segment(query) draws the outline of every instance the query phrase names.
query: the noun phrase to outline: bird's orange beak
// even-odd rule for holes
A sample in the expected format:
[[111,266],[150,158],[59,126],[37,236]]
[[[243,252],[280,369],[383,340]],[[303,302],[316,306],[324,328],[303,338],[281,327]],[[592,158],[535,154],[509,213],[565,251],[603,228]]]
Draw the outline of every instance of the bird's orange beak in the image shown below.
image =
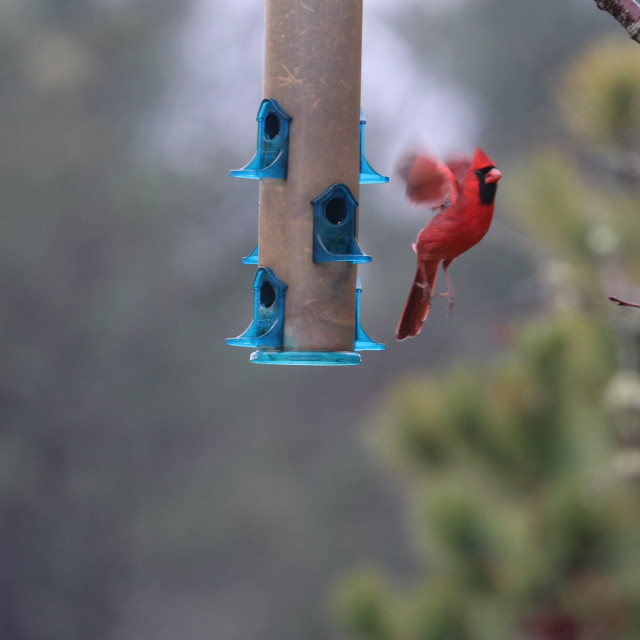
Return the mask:
[[494,167],[486,174],[485,179],[484,178],[485,183],[495,183],[500,180],[502,174],[501,173],[498,169]]

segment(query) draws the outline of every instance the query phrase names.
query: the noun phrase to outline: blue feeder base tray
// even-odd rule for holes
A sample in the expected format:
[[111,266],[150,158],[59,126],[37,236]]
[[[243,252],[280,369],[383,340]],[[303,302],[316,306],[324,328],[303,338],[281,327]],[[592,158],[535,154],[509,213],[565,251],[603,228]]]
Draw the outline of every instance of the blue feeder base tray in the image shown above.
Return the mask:
[[331,352],[310,351],[264,350],[259,350],[254,352],[250,356],[250,362],[261,364],[312,366],[333,366],[356,365],[361,364],[361,359],[360,355],[354,352],[345,351]]

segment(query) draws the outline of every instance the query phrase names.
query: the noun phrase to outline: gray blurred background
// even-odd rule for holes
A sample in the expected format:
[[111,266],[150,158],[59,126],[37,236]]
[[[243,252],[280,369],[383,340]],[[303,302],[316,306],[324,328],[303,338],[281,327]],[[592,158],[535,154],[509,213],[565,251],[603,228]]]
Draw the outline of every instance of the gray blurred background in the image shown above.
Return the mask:
[[[251,321],[253,268],[240,263],[257,241],[257,184],[227,175],[250,160],[255,149],[255,117],[261,98],[263,3],[258,0],[0,0],[0,639],[5,640],[204,640],[320,640],[336,636],[326,607],[334,581],[357,564],[382,563],[399,579],[411,573],[413,554],[404,531],[401,493],[362,442],[369,423],[392,383],[415,372],[434,372],[451,360],[477,362],[498,348],[504,327],[536,310],[539,300],[534,251],[520,231],[509,224],[499,193],[495,225],[484,242],[451,267],[457,296],[455,313],[447,319],[446,300],[434,305],[427,330],[415,341],[397,344],[393,332],[414,271],[413,241],[427,214],[407,206],[399,183],[361,187],[359,244],[374,262],[361,267],[363,327],[373,339],[387,344],[386,352],[364,352],[362,366],[343,368],[266,367],[249,364],[249,350],[226,347],[225,338],[239,335]],[[509,169],[533,142],[556,135],[550,106],[555,78],[571,57],[604,32],[624,40],[626,34],[590,0],[429,0],[365,1],[362,104],[367,121],[367,157],[377,171],[390,176],[400,150],[418,140],[437,152],[468,150],[481,143],[509,180]]]

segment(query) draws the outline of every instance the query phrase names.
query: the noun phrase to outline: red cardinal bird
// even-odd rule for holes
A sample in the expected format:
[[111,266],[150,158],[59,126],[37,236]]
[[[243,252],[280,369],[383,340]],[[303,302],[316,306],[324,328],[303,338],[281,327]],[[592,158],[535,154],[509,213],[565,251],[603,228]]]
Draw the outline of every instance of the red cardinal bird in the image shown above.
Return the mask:
[[473,159],[461,158],[445,163],[421,153],[406,156],[399,164],[398,172],[406,184],[406,195],[412,203],[430,207],[439,211],[419,233],[413,247],[418,259],[418,266],[414,281],[396,331],[397,340],[402,340],[419,334],[430,309],[438,268],[441,261],[449,290],[443,295],[449,297],[449,310],[453,308],[453,290],[447,269],[453,260],[479,242],[487,232],[492,221],[497,183],[502,175],[493,162],[481,149],[476,147]]

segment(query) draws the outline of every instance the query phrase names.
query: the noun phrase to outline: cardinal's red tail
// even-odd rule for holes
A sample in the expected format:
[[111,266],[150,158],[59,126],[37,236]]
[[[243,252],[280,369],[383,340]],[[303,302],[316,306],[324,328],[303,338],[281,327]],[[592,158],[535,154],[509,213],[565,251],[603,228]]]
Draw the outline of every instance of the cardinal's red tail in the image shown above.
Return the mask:
[[401,317],[396,330],[397,339],[401,340],[418,335],[428,314],[435,285],[439,261],[433,260],[419,262],[417,272]]

